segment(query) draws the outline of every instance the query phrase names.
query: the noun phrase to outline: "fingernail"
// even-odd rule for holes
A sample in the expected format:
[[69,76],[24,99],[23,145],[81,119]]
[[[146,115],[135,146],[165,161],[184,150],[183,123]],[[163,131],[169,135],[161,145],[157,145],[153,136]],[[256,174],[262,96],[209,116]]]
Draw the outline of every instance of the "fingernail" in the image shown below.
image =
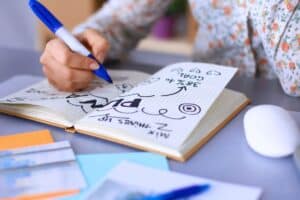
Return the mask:
[[90,66],[90,69],[95,70],[97,70],[99,67],[100,66],[96,63],[92,63]]

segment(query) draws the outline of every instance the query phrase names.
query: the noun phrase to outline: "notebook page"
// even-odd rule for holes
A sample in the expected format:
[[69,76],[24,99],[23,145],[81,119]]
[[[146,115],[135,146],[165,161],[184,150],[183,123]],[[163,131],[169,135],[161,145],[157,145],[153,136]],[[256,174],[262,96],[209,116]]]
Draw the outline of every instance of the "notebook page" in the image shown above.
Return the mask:
[[97,108],[82,119],[76,125],[79,129],[92,132],[99,131],[99,133],[110,135],[112,129],[121,134],[125,133],[136,138],[151,140],[162,145],[176,148],[180,146],[194,129],[220,94],[236,72],[235,68],[199,63],[178,63],[167,67],[155,74],[145,81],[141,83],[130,91],[123,94],[111,101],[101,108]]
[[140,72],[126,70],[111,70],[109,72],[114,80],[114,84],[109,84],[99,79],[95,79],[88,89],[84,91],[75,93],[61,92],[57,90],[49,84],[47,80],[35,84],[21,91],[0,99],[0,104],[27,104],[45,107],[57,114],[65,117],[69,121],[73,123],[79,120],[86,114],[99,106],[104,105],[113,98],[131,89],[136,85],[147,78],[150,75]]

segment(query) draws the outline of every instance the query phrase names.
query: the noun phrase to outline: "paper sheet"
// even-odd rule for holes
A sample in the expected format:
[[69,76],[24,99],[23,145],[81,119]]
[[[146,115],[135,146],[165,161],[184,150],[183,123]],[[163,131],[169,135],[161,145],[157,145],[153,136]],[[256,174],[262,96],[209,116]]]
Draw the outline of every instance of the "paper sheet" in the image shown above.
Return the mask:
[[5,150],[7,150],[19,148],[31,146],[38,145],[53,143],[53,139],[49,131],[47,130],[42,130],[38,131],[30,132],[16,134],[12,135],[2,136],[0,136],[0,151]]
[[73,194],[86,186],[84,178],[76,161],[74,153],[70,146],[69,142],[58,142],[49,144],[4,151],[0,152],[0,198],[27,198],[35,196],[38,197],[48,195],[48,196],[72,192]]
[[138,83],[150,76],[141,72],[134,72],[126,70],[122,71],[122,70],[115,71],[111,70],[110,74],[114,80],[114,84],[109,84],[99,79],[95,79],[87,90],[80,92],[73,93],[61,92],[52,87],[47,80],[37,83],[11,95],[0,99],[0,103],[15,104],[26,104],[43,106],[62,116],[67,120],[74,123],[81,118],[94,109],[102,105],[104,105],[113,98],[133,88]]
[[116,130],[121,133],[126,132],[137,138],[149,139],[164,145],[177,148],[182,144],[204,116],[236,72],[236,68],[199,63],[178,63],[165,68],[138,85],[138,86],[114,99],[101,108],[96,109],[81,120],[75,126],[82,130],[86,130],[86,128],[80,128],[80,125],[93,127],[93,130],[98,130],[102,131],[108,128]]
[[114,199],[125,200],[136,199],[133,197],[139,197],[144,195],[165,193],[173,190],[194,185],[209,184],[211,189],[199,195],[188,198],[185,199],[190,200],[233,200],[258,200],[261,194],[261,189],[254,187],[250,187],[221,182],[213,180],[195,177],[190,176],[173,172],[168,172],[143,166],[128,162],[123,162],[109,173],[105,180],[98,183],[86,194],[83,199],[88,200],[97,200],[97,199],[101,193],[101,200],[109,200]]

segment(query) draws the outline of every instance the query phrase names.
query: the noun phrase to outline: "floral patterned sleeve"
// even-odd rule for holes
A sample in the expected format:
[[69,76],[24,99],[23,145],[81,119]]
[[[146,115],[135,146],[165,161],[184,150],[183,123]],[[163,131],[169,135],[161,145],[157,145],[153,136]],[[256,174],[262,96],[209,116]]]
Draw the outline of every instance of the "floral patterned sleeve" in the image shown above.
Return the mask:
[[109,0],[97,13],[92,16],[84,23],[80,25],[74,29],[74,33],[77,34],[83,32],[87,28],[93,28],[97,30],[109,41],[111,48],[108,56],[111,58],[119,58],[126,54],[129,50],[135,47],[139,40],[143,37],[148,33],[151,26],[165,11],[171,0]]
[[264,48],[270,62],[273,66],[283,88],[286,93],[292,96],[300,96],[300,0],[248,0],[250,8],[250,16],[255,28],[259,35],[263,43]]

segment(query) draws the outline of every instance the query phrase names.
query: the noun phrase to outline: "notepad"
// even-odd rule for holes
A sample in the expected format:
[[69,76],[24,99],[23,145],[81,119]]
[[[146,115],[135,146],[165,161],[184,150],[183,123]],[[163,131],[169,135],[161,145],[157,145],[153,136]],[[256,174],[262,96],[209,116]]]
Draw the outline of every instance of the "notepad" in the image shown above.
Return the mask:
[[259,188],[251,186],[245,186],[213,180],[205,178],[195,177],[174,172],[162,171],[158,169],[155,169],[129,162],[123,162],[115,168],[107,175],[105,179],[100,181],[85,195],[83,199],[88,200],[98,200],[100,195],[102,200],[110,200],[114,199],[123,200],[138,200],[140,196],[165,193],[176,189],[188,187],[192,185],[202,185],[206,184],[210,186],[209,190],[200,195],[196,195],[187,199],[200,200],[218,200],[222,199],[227,200],[257,200],[261,196],[262,190]]
[[33,146],[38,145],[53,143],[53,139],[49,130],[39,130],[39,131],[27,132],[4,136],[0,136],[0,151],[7,150],[15,149],[17,148]]
[[202,63],[179,63],[167,66],[152,76],[138,71],[110,71],[115,84],[108,84],[100,80],[95,80],[87,90],[75,93],[60,92],[50,86],[46,80],[3,98],[0,101],[0,112],[49,124],[63,128],[67,130],[89,135],[141,149],[160,153],[177,160],[184,161],[194,153],[243,108],[249,103],[249,99],[243,94],[224,88],[236,72],[236,68],[227,67]]
[[86,186],[84,178],[78,165],[73,151],[68,141],[63,142],[59,142],[22,148],[12,150],[2,151],[0,153],[0,199],[51,199],[57,197],[72,195],[77,193]]

